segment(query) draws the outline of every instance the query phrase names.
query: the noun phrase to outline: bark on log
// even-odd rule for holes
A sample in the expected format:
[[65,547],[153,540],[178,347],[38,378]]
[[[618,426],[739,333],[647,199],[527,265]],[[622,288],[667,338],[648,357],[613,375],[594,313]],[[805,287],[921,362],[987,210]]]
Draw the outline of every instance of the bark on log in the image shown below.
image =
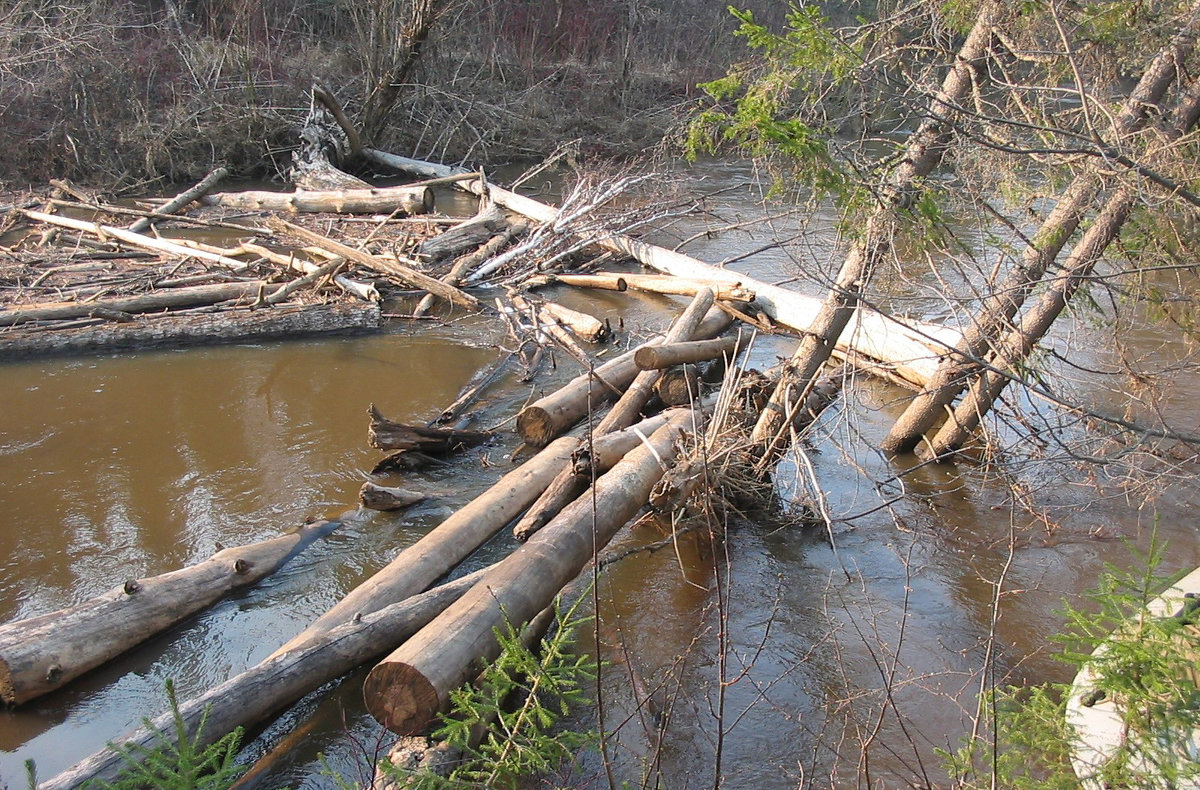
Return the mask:
[[332,303],[300,306],[279,306],[267,309],[223,309],[212,312],[145,316],[128,323],[106,323],[93,326],[61,329],[47,328],[28,329],[18,328],[0,332],[0,360],[22,359],[47,356],[222,343],[249,340],[290,339],[319,334],[355,333],[375,331],[381,326],[381,314],[378,305],[359,303]]
[[578,444],[575,438],[565,437],[553,443],[521,466],[504,476],[492,487],[463,507],[410,547],[400,553],[386,566],[356,588],[299,635],[278,650],[275,655],[285,652],[363,613],[371,612],[420,592],[450,570],[524,511],[553,478]]
[[421,289],[441,298],[469,309],[479,309],[482,305],[476,298],[453,286],[440,281],[397,262],[374,256],[331,239],[319,234],[276,217],[268,219],[268,224],[274,229],[292,233],[308,242],[374,270],[395,276],[417,288]]
[[[557,391],[541,398],[523,409],[518,415],[516,427],[523,440],[533,446],[542,446],[571,427],[613,397],[612,389],[622,390],[634,380],[638,372],[634,359],[635,349],[619,356],[589,373],[582,374]],[[730,319],[723,313],[715,311],[709,313],[695,333],[696,337],[708,338],[720,333],[728,326]],[[602,379],[609,386],[602,386],[591,380],[592,375]],[[662,340],[654,339],[643,345],[656,345]]]
[[384,417],[372,402],[368,411],[371,419],[368,429],[368,439],[371,446],[386,451],[448,452],[459,448],[477,445],[491,438],[491,432],[467,431],[441,427],[421,427],[394,422]]
[[[1024,250],[1017,266],[983,301],[975,318],[967,325],[953,355],[945,358],[923,390],[913,399],[882,441],[881,448],[885,453],[896,454],[913,450],[925,432],[933,426],[982,367],[979,361],[986,357],[996,335],[1008,326],[1026,299],[1073,236],[1086,212],[1091,208],[1104,181],[1092,166],[1072,181]],[[1177,70],[1195,46],[1197,7],[1193,6],[1191,20],[1151,62],[1115,117],[1112,132],[1115,144],[1141,129],[1177,78]]]
[[[839,347],[852,351],[862,359],[881,363],[887,371],[913,384],[923,385],[933,374],[942,355],[962,338],[956,330],[936,324],[901,321],[859,305],[838,341]],[[696,279],[710,285],[724,283],[743,286],[755,292],[755,301],[773,321],[801,333],[808,331],[820,308],[821,300],[761,281],[734,271],[704,263],[692,257],[625,236],[619,235],[596,241],[598,247],[627,256],[661,272],[679,277]],[[403,157],[367,148],[363,155],[370,161],[387,169],[416,173],[425,177],[438,177],[465,172],[455,168]],[[536,200],[490,185],[489,193],[493,200],[506,208],[540,222],[551,222],[557,215],[557,210]],[[479,181],[467,181],[463,187],[478,194]]]
[[[320,686],[381,655],[412,635],[483,577],[485,569],[335,627],[319,638],[275,655],[193,699],[179,704],[187,736],[195,742],[200,721],[206,720],[197,746],[206,746],[239,727],[251,727],[266,720]],[[128,766],[125,757],[108,747],[38,786],[38,790],[72,790],[91,780],[111,781]],[[171,712],[156,717],[149,727],[142,727],[113,741],[112,746],[135,745],[150,751],[166,742],[176,744],[177,732]]]
[[606,339],[609,334],[608,327],[598,319],[586,313],[574,310],[550,301],[545,301],[540,306],[541,310],[547,313],[579,337],[590,342],[600,342]]
[[0,699],[9,704],[21,704],[57,689],[86,672],[106,662],[236,590],[251,585],[270,574],[316,540],[330,533],[340,523],[320,520],[268,541],[221,550],[202,563],[153,577],[127,580],[123,585],[73,607],[0,626]]
[[428,187],[393,186],[376,188],[283,192],[257,191],[227,192],[211,194],[201,198],[202,205],[257,211],[281,211],[295,213],[328,213],[353,214],[398,212],[407,215],[430,213],[434,208],[434,192]]
[[250,267],[249,263],[160,238],[147,236],[122,228],[24,209],[22,213],[30,219],[95,235],[103,239],[115,239],[127,245],[186,258],[196,258],[220,265],[235,271],[242,271]]
[[424,241],[418,248],[419,253],[434,262],[443,260],[477,248],[485,243],[495,235],[507,229],[509,223],[503,210],[497,206],[493,205],[468,221],[458,225],[447,231]]
[[269,286],[264,280],[249,281],[157,290],[149,293],[127,297],[87,302],[59,302],[22,305],[0,310],[0,326],[10,326],[33,321],[50,321],[87,317],[94,310],[99,307],[126,313],[141,313],[179,307],[189,307],[241,299],[252,299]]
[[592,438],[591,442],[584,441],[572,455],[571,462],[556,477],[513,527],[513,535],[517,540],[524,541],[550,521],[565,507],[582,493],[595,477],[608,471],[626,454],[666,422],[670,412],[664,412],[628,428]]
[[737,283],[712,282],[668,275],[603,273],[605,272],[587,274],[567,274],[545,275],[542,280],[572,286],[624,292],[629,289],[667,295],[695,296],[701,289],[707,288],[713,291],[716,299],[738,302],[752,302],[755,298],[754,291]]
[[360,488],[359,497],[363,506],[369,509],[380,511],[390,511],[402,509],[422,501],[427,498],[425,494],[395,487],[382,486],[369,481]]
[[642,446],[629,454],[596,482],[595,495],[582,497],[496,567],[460,599],[372,670],[364,683],[364,697],[369,711],[387,728],[402,734],[421,733],[447,702],[450,691],[470,678],[476,662],[493,660],[499,651],[494,630],[509,622],[518,627],[547,607],[563,587],[576,577],[597,549],[605,546],[616,532],[644,506],[651,489],[675,457],[677,441],[696,416],[685,412],[676,414]]
[[129,231],[137,233],[141,233],[149,229],[154,222],[166,218],[207,194],[223,179],[228,175],[228,170],[224,167],[218,167],[212,171],[199,182],[192,187],[180,193],[163,205],[157,208],[152,212],[152,216],[140,218],[127,227]]
[[744,341],[740,334],[735,337],[696,341],[688,341],[638,349],[635,355],[635,364],[642,370],[669,368],[679,365],[717,359],[727,355],[733,356],[740,347],[744,347]]

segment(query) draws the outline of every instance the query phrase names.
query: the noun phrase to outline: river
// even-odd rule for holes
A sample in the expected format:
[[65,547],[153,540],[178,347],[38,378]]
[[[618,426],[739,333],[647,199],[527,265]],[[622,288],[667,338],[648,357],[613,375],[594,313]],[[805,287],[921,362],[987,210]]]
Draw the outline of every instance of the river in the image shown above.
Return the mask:
[[[912,468],[913,459],[887,460],[873,449],[903,407],[902,389],[859,375],[817,425],[803,462],[784,463],[777,482],[783,494],[807,490],[815,477],[834,522],[831,542],[825,532],[762,520],[734,520],[717,552],[687,539],[667,550],[633,555],[612,567],[600,583],[601,623],[581,641],[607,661],[599,684],[612,767],[620,779],[666,787],[712,787],[718,765],[726,787],[904,786],[944,781],[932,750],[951,746],[968,729],[981,679],[1020,682],[1066,681],[1073,672],[1052,656],[1064,599],[1079,605],[1106,563],[1130,568],[1153,532],[1170,546],[1163,572],[1200,565],[1200,548],[1190,516],[1198,489],[1187,476],[1156,498],[1101,481],[1100,490],[1027,460]],[[398,515],[352,511],[366,470],[381,456],[365,444],[368,403],[392,419],[417,422],[436,416],[478,369],[496,359],[503,337],[498,320],[462,315],[451,322],[413,322],[387,334],[24,362],[0,368],[0,501],[7,523],[0,533],[0,621],[33,616],[84,600],[131,577],[160,573],[205,558],[217,548],[264,539],[311,516],[344,516],[345,525],[258,586],[214,606],[56,693],[0,715],[0,786],[23,787],[26,759],[48,778],[164,708],[164,683],[171,678],[182,699],[202,691],[261,659],[509,467],[511,430],[480,450],[402,479],[405,486],[431,492],[432,499]],[[330,771],[357,781],[370,758],[387,750],[386,737],[362,710],[357,673],[305,699],[249,743],[246,760],[272,753],[256,787],[334,787]],[[704,204],[710,213],[672,229],[679,237],[762,214],[755,174],[746,165],[714,164],[696,187],[718,192]],[[563,302],[624,323],[625,337],[661,328],[681,299],[559,292]],[[776,281],[794,274],[797,259],[827,261],[836,242],[830,217],[815,215],[804,242],[764,251],[730,265]],[[508,377],[487,392],[476,425],[502,426],[529,396],[577,373],[574,362],[562,356],[530,386]],[[773,234],[788,238],[800,228],[793,217],[710,234],[685,250],[714,263],[758,247]],[[950,314],[932,279],[889,282],[889,307],[938,321]],[[634,685],[649,688],[667,711],[665,736],[658,750],[636,713]],[[1187,381],[1164,408],[1194,426],[1196,381]],[[793,339],[763,338],[752,353],[760,368],[791,351]],[[1119,387],[1084,381],[1079,390],[1119,411],[1125,398]],[[1162,327],[1146,326],[1129,343],[1149,354],[1172,342]],[[593,755],[559,781],[595,786],[601,769]],[[662,540],[658,530],[640,528],[617,539],[625,548]],[[512,548],[502,536],[471,558],[476,566]],[[594,708],[577,716],[580,726],[596,726]],[[1062,336],[1098,332],[1079,323]],[[818,294],[817,283],[801,280],[794,287]],[[1087,359],[1106,359],[1098,343]]]

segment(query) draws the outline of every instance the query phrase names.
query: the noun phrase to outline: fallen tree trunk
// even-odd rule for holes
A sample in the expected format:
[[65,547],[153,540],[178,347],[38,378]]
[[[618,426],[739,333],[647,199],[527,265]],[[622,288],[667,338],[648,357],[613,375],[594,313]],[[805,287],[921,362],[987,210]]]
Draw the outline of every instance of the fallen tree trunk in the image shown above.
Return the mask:
[[364,684],[364,697],[368,710],[386,727],[403,735],[422,732],[448,701],[450,691],[469,679],[477,662],[494,660],[499,650],[495,632],[509,623],[518,628],[548,606],[556,595],[645,503],[651,489],[675,457],[677,441],[696,417],[687,411],[674,414],[665,426],[654,433],[645,446],[635,449],[596,482],[595,495],[582,497],[496,567],[460,599],[370,671]]
[[[185,735],[199,748],[211,744],[238,727],[249,727],[264,721],[322,685],[383,654],[421,628],[484,576],[486,568],[324,632],[323,637],[298,645],[284,653],[278,653],[199,696],[179,705]],[[111,742],[114,748],[133,747],[134,752],[128,756],[108,747],[38,786],[39,790],[72,790],[91,780],[111,781],[128,766],[128,757],[144,760],[146,753],[166,743],[177,744],[179,734],[171,712],[156,717],[151,723]],[[204,726],[197,739],[197,731],[203,719]]]
[[[489,240],[476,250],[457,258],[448,273],[440,278],[442,282],[455,286],[460,285],[467,273],[501,251],[516,238],[527,231],[527,226],[523,221],[509,227]],[[427,313],[433,307],[433,297],[427,293],[414,309],[413,316],[419,317]]]
[[249,210],[284,211],[294,213],[338,213],[347,214],[400,212],[409,215],[428,213],[434,209],[434,191],[428,187],[396,186],[364,189],[298,190],[294,192],[249,191],[217,193],[204,196],[201,200],[203,205]]
[[[855,310],[837,342],[840,348],[852,352],[913,384],[922,385],[933,375],[941,356],[961,339],[960,333],[944,326],[920,322],[903,321],[874,311],[861,303]],[[754,292],[756,302],[772,320],[797,332],[806,333],[820,310],[821,300],[761,281],[732,270],[707,264],[689,256],[621,235],[596,240],[596,246],[630,257],[658,271],[678,277],[697,279],[709,285],[724,283],[746,287]],[[465,172],[447,166],[401,157],[365,147],[363,154],[368,160],[383,167],[428,177],[437,177]],[[556,209],[533,199],[489,185],[488,194],[500,205],[540,222],[551,222],[557,215]],[[463,183],[463,187],[478,194],[481,188],[477,180]]]
[[524,541],[550,521],[565,507],[582,493],[595,477],[608,471],[627,453],[666,422],[669,412],[664,412],[624,429],[593,437],[591,442],[584,442],[572,455],[571,462],[556,477],[513,527],[513,535],[517,540]]
[[103,239],[115,239],[127,245],[186,258],[196,258],[220,265],[235,271],[242,271],[250,267],[249,263],[174,242],[166,239],[135,233],[123,228],[95,223],[31,210],[21,210],[30,219],[95,235]]
[[722,338],[707,340],[666,343],[658,346],[641,348],[635,353],[635,363],[639,369],[646,370],[668,368],[679,365],[717,359],[727,355],[733,355],[740,347],[744,347],[743,339],[740,334],[736,337]]
[[374,611],[422,591],[460,562],[524,511],[553,478],[578,444],[575,438],[565,437],[553,443],[521,466],[505,475],[493,486],[456,512],[410,547],[398,554],[389,564],[358,586],[299,635],[280,648],[274,655],[279,655],[361,614]]
[[363,506],[369,509],[380,511],[389,511],[401,509],[425,500],[427,496],[421,493],[399,488],[383,486],[368,481],[360,488],[359,497]]
[[73,319],[87,317],[98,308],[127,313],[141,313],[179,307],[188,307],[242,299],[253,299],[270,287],[264,280],[204,285],[181,288],[161,289],[141,295],[85,302],[59,302],[22,305],[0,310],[0,326],[11,326],[27,322]]
[[0,626],[0,699],[9,704],[21,704],[50,692],[220,599],[231,591],[252,585],[272,573],[317,539],[337,528],[339,522],[319,521],[268,541],[221,550],[202,563],[153,577],[128,580],[115,589],[73,607]]
[[447,231],[422,242],[418,249],[419,253],[434,262],[443,260],[479,247],[496,235],[506,230],[509,224],[505,213],[498,206],[492,205],[466,222],[462,223]]
[[399,423],[386,419],[372,403],[368,411],[371,418],[368,430],[368,440],[372,447],[387,451],[447,452],[460,448],[476,445],[488,440],[492,436],[491,432],[467,431],[441,427],[423,427]]
[[130,322],[106,323],[74,328],[17,328],[0,333],[0,360],[21,359],[62,354],[81,354],[109,351],[234,342],[247,340],[288,339],[320,334],[369,332],[378,329],[381,323],[380,309],[376,304],[332,303],[254,309],[222,309],[209,312],[168,314],[140,317]]
[[752,302],[756,293],[738,283],[715,282],[667,275],[625,274],[599,272],[588,274],[566,274],[544,275],[534,280],[573,286],[623,292],[629,289],[667,295],[695,296],[701,289],[707,288],[713,291],[716,298],[723,301]]
[[289,232],[310,243],[374,270],[392,275],[413,286],[458,305],[471,309],[479,309],[482,305],[476,298],[457,288],[397,262],[374,256],[277,217],[271,217],[267,224],[274,229]]
[[[638,372],[634,359],[635,348],[597,368],[593,372],[582,374],[557,391],[541,398],[523,409],[517,416],[517,430],[523,440],[534,446],[542,446],[581,420],[601,405],[613,398],[612,389],[622,390],[634,380]],[[697,337],[711,337],[723,331],[730,323],[729,316],[717,311],[711,311],[693,334]],[[610,386],[601,386],[592,381],[592,375],[601,379]],[[656,339],[642,345],[656,345],[662,341]]]
[[142,217],[131,224],[127,229],[133,232],[141,233],[149,229],[153,223],[166,218],[204,196],[214,188],[216,184],[228,175],[228,170],[224,167],[218,167],[212,171],[199,182],[192,187],[180,193],[163,205],[151,212],[152,216]]

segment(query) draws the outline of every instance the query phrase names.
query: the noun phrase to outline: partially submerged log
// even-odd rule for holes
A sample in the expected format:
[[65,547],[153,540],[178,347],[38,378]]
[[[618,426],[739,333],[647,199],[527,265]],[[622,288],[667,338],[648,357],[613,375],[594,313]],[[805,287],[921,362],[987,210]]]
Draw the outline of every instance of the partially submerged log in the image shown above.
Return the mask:
[[[209,745],[238,727],[251,727],[266,720],[320,686],[389,651],[419,629],[481,579],[485,571],[477,572],[327,630],[321,638],[301,643],[286,652],[277,653],[200,696],[179,704],[184,733],[198,748]],[[38,786],[39,790],[72,790],[91,780],[112,782],[128,765],[128,756],[116,750],[125,746],[135,746],[135,759],[145,759],[147,753],[165,744],[176,744],[179,733],[171,712],[160,715],[146,725],[113,741],[109,746]],[[203,720],[203,730],[196,733]]]
[[283,192],[259,191],[225,192],[206,195],[199,201],[205,205],[256,211],[281,211],[293,213],[398,213],[409,215],[433,212],[435,202],[433,190],[426,186],[394,186],[378,188]]
[[[234,342],[251,340],[292,339],[320,334],[347,334],[375,331],[381,326],[379,305],[359,303],[332,303],[326,304],[277,306],[264,309],[222,309],[205,312],[159,314],[137,317],[130,321],[109,322],[74,328],[17,328],[0,332],[0,360],[21,359],[44,356]],[[87,314],[100,316],[96,308]]]
[[426,494],[395,487],[382,486],[367,480],[360,489],[359,496],[362,506],[372,510],[383,511],[390,511],[403,509],[426,499]]
[[368,710],[386,727],[401,734],[421,733],[448,701],[450,691],[469,679],[478,662],[494,659],[499,650],[495,632],[509,622],[518,628],[548,606],[563,587],[579,574],[588,561],[645,503],[650,491],[675,456],[677,441],[695,417],[682,411],[651,436],[645,445],[633,451],[597,481],[594,496],[583,496],[497,566],[460,599],[368,673],[363,693]]
[[465,447],[473,446],[488,440],[493,434],[485,431],[467,431],[441,427],[426,427],[409,425],[392,421],[384,417],[372,402],[368,411],[371,419],[368,430],[368,438],[370,445],[380,450],[391,451],[446,452]]
[[362,614],[374,611],[424,590],[523,512],[553,478],[578,444],[575,438],[565,437],[553,443],[521,466],[501,478],[497,483],[452,515],[410,547],[400,553],[385,567],[357,587],[304,631],[277,651],[276,656]]
[[540,310],[548,314],[579,337],[590,342],[599,342],[605,340],[610,334],[609,329],[603,322],[591,315],[580,311],[574,310],[550,301],[545,301],[540,304]]
[[[591,373],[582,374],[557,391],[541,398],[523,409],[517,416],[517,430],[523,440],[534,446],[542,446],[584,418],[587,414],[612,398],[612,388],[625,389],[639,373],[634,360],[635,348],[599,367]],[[723,331],[730,323],[727,315],[715,311],[709,313],[693,335],[697,337],[711,337]],[[600,378],[611,386],[603,387],[592,380],[593,376]],[[642,345],[657,345],[662,340],[654,339]]]
[[272,573],[314,541],[328,534],[340,524],[332,521],[318,521],[271,540],[222,550],[199,564],[149,578],[130,579],[108,592],[70,608],[0,626],[0,699],[9,704],[21,704],[52,691],[238,589],[249,586]]
[[744,348],[745,344],[741,336],[705,340],[680,342],[638,349],[635,355],[635,363],[639,369],[647,370],[673,367],[679,365],[717,359],[727,355],[732,355],[740,348]]

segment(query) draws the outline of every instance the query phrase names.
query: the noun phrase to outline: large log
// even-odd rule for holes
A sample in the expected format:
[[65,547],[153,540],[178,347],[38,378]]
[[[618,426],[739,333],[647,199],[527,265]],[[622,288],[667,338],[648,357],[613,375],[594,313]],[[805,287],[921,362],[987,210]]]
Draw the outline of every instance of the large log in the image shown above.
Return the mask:
[[[634,361],[636,348],[587,373],[582,374],[557,391],[541,398],[523,409],[517,416],[517,430],[523,440],[534,446],[542,446],[581,420],[593,410],[612,399],[612,388],[623,389],[633,381],[639,372]],[[728,316],[718,311],[711,311],[693,334],[699,338],[711,338],[725,329],[730,323]],[[601,386],[592,380],[592,375],[600,378],[610,386]],[[659,344],[662,339],[652,339],[642,346]]]
[[[948,327],[922,322],[902,320],[882,314],[860,303],[837,342],[839,348],[858,354],[864,359],[883,364],[885,369],[914,384],[923,385],[933,374],[941,357],[961,339],[960,333]],[[615,235],[596,240],[596,246],[625,255],[665,274],[702,281],[710,286],[721,283],[738,285],[754,291],[756,302],[773,321],[798,332],[807,332],[821,307],[821,300],[758,280],[733,270],[711,265],[681,253],[621,235]],[[455,168],[402,157],[366,147],[363,155],[378,166],[429,177],[438,177],[464,172]],[[552,222],[557,216],[557,209],[530,198],[489,185],[488,193],[496,203],[540,222]],[[478,180],[463,183],[464,188],[477,193],[482,190]]]
[[646,502],[651,489],[675,457],[677,441],[695,418],[692,412],[678,412],[661,428],[596,482],[594,496],[583,496],[507,558],[501,561],[470,591],[370,671],[364,684],[364,697],[369,711],[386,727],[404,735],[422,732],[448,701],[450,691],[466,681],[480,661],[494,660],[499,648],[495,633],[508,622],[518,627],[549,606],[554,597]]
[[696,341],[688,341],[638,349],[635,355],[635,364],[642,370],[668,368],[679,365],[717,359],[725,355],[732,355],[740,347],[744,347],[743,337],[740,336]]
[[[186,735],[200,746],[209,745],[235,729],[261,723],[320,686],[385,653],[410,636],[481,579],[485,571],[478,571],[331,629],[318,638],[272,656],[240,674],[179,706]],[[106,748],[38,786],[38,790],[72,790],[91,780],[111,781],[128,766],[127,758],[113,748]],[[109,747],[134,746],[148,751],[166,743],[177,744],[178,733],[171,712],[152,719],[149,727],[144,726],[113,741]],[[197,740],[197,728],[203,718],[205,724]],[[146,753],[138,749],[137,756],[144,759]]]
[[21,704],[52,691],[215,602],[232,591],[252,585],[272,573],[314,541],[340,526],[335,521],[321,521],[302,526],[275,539],[219,551],[202,563],[149,578],[131,579],[106,593],[66,609],[0,626],[0,699],[9,704]]
[[435,262],[472,250],[484,244],[495,235],[506,230],[509,224],[505,213],[497,206],[491,205],[466,222],[462,223],[447,231],[422,242],[418,249],[420,254]]
[[464,506],[411,546],[398,554],[389,564],[361,584],[300,634],[275,653],[282,653],[361,614],[373,611],[422,591],[460,562],[524,511],[553,478],[578,444],[577,438],[565,437],[553,443],[522,465],[501,478],[496,484]]
[[367,189],[299,190],[291,193],[262,191],[251,191],[216,193],[205,196],[199,201],[205,205],[248,210],[284,211],[294,213],[341,213],[346,214],[399,212],[410,215],[429,213],[434,209],[434,191],[426,186],[396,186]]
[[0,360],[17,359],[65,354],[83,354],[99,352],[232,342],[248,340],[289,339],[317,334],[369,332],[378,329],[381,323],[380,308],[375,304],[347,303],[321,304],[273,307],[269,309],[221,309],[217,311],[146,316],[130,321],[64,329],[38,328],[34,329],[18,328],[0,333]]
[[105,308],[113,311],[127,313],[140,313],[167,309],[175,307],[188,307],[241,299],[255,298],[269,286],[264,280],[251,281],[162,289],[134,296],[84,302],[59,302],[26,304],[0,310],[0,326],[10,326],[28,322],[73,319],[87,317],[98,308]]

